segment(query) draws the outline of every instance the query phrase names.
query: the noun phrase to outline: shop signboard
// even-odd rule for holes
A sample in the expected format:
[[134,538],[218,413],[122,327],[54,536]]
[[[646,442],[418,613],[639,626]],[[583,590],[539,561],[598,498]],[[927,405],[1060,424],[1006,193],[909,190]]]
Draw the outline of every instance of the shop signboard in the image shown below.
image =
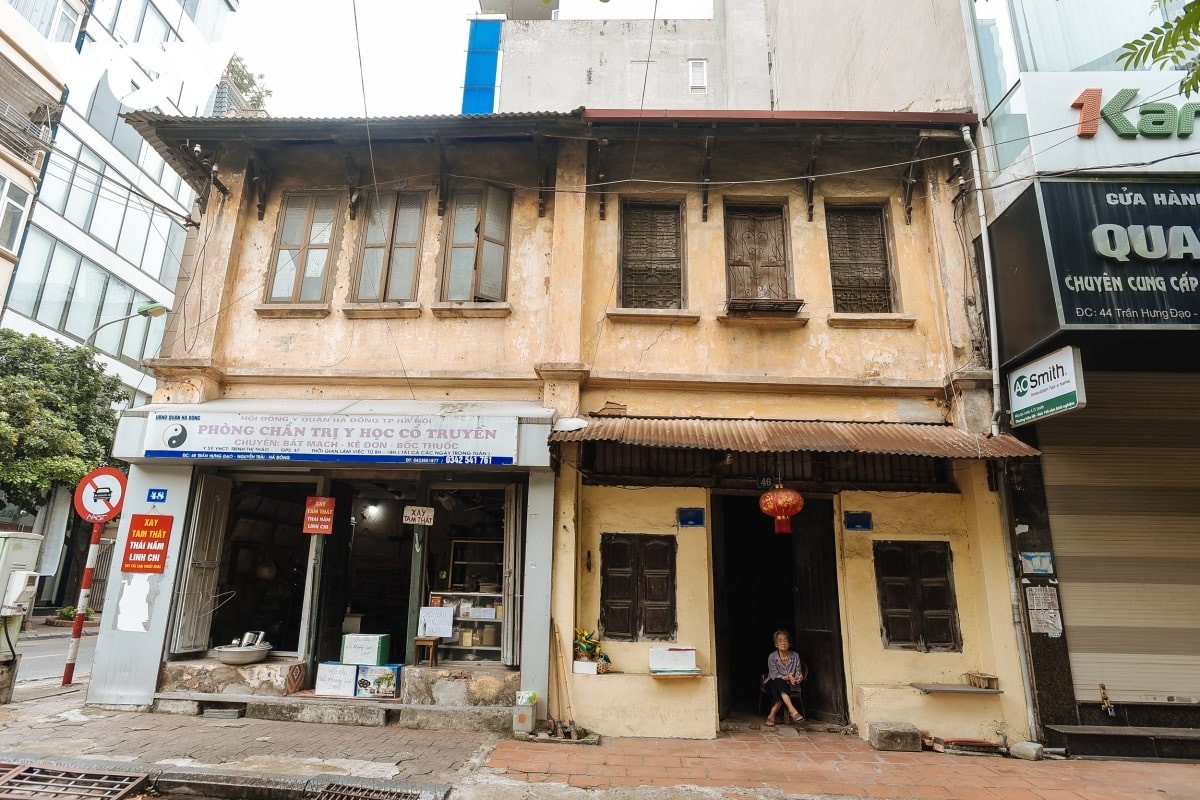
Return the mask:
[[1013,426],[1018,426],[1084,407],[1086,402],[1079,348],[1065,347],[1059,350],[1013,370],[1009,375],[1008,382],[1011,419]]
[[404,506],[402,521],[405,524],[431,526],[434,521],[434,508],[425,506]]
[[1178,88],[1185,73],[1177,71],[1097,71],[1093,72],[1045,72],[1021,73],[1021,94],[1024,100],[1033,165],[1038,173],[1092,169],[1112,173],[1195,173],[1192,136],[1196,121],[1196,108],[1191,99],[1180,96]]
[[153,412],[147,420],[142,454],[148,458],[191,460],[212,459],[259,462],[333,462],[367,464],[424,464],[486,466],[515,464],[518,442],[518,420],[515,416],[371,415],[323,415],[216,412],[184,413]]
[[1172,330],[1200,328],[1200,184],[1172,183],[1042,181],[1039,190],[1044,212],[1055,296],[1062,329]]

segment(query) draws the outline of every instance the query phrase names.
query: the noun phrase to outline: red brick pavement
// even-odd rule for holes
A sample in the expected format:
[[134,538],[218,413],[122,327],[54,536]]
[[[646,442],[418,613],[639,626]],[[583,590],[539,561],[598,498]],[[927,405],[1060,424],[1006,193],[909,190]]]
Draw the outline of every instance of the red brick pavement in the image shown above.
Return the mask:
[[783,736],[774,731],[750,732],[738,731],[708,741],[617,738],[604,738],[598,747],[566,743],[501,740],[486,765],[511,778],[531,782],[554,782],[589,788],[691,785],[731,789],[725,796],[731,800],[751,800],[755,789],[772,788],[791,793],[924,800],[1127,800],[1137,798],[1200,798],[1200,764],[1106,760],[1030,761],[933,753],[880,753],[858,738],[817,732]]

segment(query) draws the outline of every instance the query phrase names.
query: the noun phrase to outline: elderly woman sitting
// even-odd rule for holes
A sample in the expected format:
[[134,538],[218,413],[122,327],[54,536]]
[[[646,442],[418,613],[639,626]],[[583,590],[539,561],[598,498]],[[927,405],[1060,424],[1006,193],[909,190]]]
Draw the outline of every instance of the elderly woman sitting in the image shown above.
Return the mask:
[[786,706],[792,722],[799,723],[804,719],[801,713],[795,708],[789,693],[801,684],[805,678],[806,671],[798,653],[790,649],[790,639],[787,631],[777,630],[774,634],[775,650],[770,653],[767,659],[768,672],[762,689],[771,696],[772,705],[765,724],[772,727],[776,724],[775,717],[781,706]]

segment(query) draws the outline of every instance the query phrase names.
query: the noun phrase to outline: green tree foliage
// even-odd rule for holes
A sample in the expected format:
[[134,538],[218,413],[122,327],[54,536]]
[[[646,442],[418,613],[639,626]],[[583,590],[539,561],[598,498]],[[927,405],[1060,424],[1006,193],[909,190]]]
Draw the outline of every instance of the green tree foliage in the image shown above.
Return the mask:
[[[1189,96],[1200,87],[1200,60],[1196,57],[1200,51],[1200,0],[1189,0],[1174,18],[1152,29],[1140,38],[1125,44],[1117,58],[1125,69],[1141,69],[1152,65],[1160,68],[1183,69],[1187,73],[1180,86],[1181,93]],[[1161,7],[1163,3],[1159,0],[1154,6]]]
[[264,109],[266,100],[272,95],[272,90],[266,87],[264,74],[256,74],[251,71],[241,56],[234,54],[229,63],[227,70],[232,82],[241,93],[250,108],[261,110]]
[[114,435],[117,417],[113,404],[128,400],[128,393],[117,376],[107,375],[90,348],[69,346],[38,335],[27,336],[8,329],[0,329],[0,496],[26,513],[36,509],[56,484],[74,485],[89,471],[105,462]]

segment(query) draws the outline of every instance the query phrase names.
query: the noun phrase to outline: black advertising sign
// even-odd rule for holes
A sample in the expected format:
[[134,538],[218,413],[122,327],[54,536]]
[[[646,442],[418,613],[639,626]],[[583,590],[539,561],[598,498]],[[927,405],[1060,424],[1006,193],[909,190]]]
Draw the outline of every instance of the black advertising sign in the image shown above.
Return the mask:
[[1176,184],[1120,182],[1042,182],[1041,187],[1054,283],[1062,325],[1066,330],[1116,327],[1145,329],[1200,328],[1200,184]]

